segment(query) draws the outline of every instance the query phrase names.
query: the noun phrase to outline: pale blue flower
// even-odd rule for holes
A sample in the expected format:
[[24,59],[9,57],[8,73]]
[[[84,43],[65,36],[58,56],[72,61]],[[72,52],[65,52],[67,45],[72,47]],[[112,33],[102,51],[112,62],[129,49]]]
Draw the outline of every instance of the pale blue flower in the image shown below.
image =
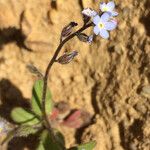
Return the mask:
[[82,15],[83,14],[89,17],[93,17],[97,15],[97,12],[94,10],[90,8],[86,8],[82,11]]
[[117,22],[113,19],[111,17],[109,13],[103,13],[102,16],[97,15],[93,18],[93,22],[95,25],[94,29],[94,33],[97,35],[99,34],[102,38],[107,39],[109,38],[109,33],[108,31],[114,30],[117,26]]
[[118,14],[118,13],[114,11],[115,5],[116,4],[112,1],[108,2],[107,4],[103,2],[101,3],[100,4],[100,10],[103,12],[107,12],[111,14],[111,16],[117,16]]

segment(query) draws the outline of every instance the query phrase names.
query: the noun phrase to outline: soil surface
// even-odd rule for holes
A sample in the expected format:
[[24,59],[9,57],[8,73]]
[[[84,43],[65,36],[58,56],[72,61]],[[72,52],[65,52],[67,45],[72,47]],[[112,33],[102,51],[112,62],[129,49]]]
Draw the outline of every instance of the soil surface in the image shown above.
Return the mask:
[[[75,108],[87,110],[93,115],[93,119],[90,125],[84,128],[76,130],[65,127],[60,127],[60,131],[64,134],[67,148],[79,143],[91,140],[96,140],[97,144],[95,150],[150,150],[150,0],[115,0],[119,14],[118,18],[118,28],[112,32],[109,40],[105,40],[99,37],[95,37],[93,44],[82,43],[76,37],[65,45],[60,55],[67,51],[77,50],[80,54],[72,62],[67,65],[63,65],[56,63],[53,67],[49,76],[49,86],[52,92],[54,102],[64,101],[68,102],[72,108]],[[57,6],[51,5],[50,0],[0,0],[0,97],[1,101],[0,110],[0,115],[10,120],[9,113],[16,106],[25,106],[30,102],[32,87],[37,77],[30,73],[27,68],[26,65],[32,63],[44,73],[47,65],[53,55],[56,48],[59,42],[60,34],[63,27],[72,21],[78,22],[80,28],[83,24],[82,20],[81,9],[88,7],[98,9],[100,0],[57,0]],[[36,138],[31,136],[30,138],[16,139],[11,142],[8,149],[13,150],[34,149],[34,145]],[[86,31],[87,34],[92,34],[92,28]]]

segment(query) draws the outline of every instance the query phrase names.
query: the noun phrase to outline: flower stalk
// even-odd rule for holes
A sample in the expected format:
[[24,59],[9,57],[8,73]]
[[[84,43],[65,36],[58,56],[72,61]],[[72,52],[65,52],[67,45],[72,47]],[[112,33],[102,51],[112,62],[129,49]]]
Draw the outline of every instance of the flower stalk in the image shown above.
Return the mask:
[[55,61],[56,63],[57,57],[58,55],[65,44],[66,43],[70,40],[76,36],[80,33],[82,32],[93,25],[92,21],[91,23],[89,23],[85,25],[75,32],[71,34],[67,37],[61,42],[60,43],[57,48],[47,67],[46,70],[43,80],[44,80],[43,92],[42,97],[42,111],[46,127],[47,128],[49,132],[52,137],[53,141],[55,141],[55,136],[53,131],[51,125],[50,121],[46,113],[45,105],[46,103],[46,99],[47,83],[50,70],[51,69],[53,64],[54,64]]
[[[65,54],[61,57],[57,59],[57,57],[64,45],[70,40],[76,36],[78,37],[80,41],[85,42],[91,43],[93,40],[93,35],[89,36],[85,35],[87,34],[82,33],[83,31],[92,26],[94,26],[93,30],[96,35],[100,35],[102,38],[107,39],[109,38],[109,32],[107,31],[111,31],[114,30],[117,26],[117,21],[113,18],[118,15],[118,13],[114,11],[115,7],[115,3],[112,1],[107,3],[100,3],[100,9],[102,12],[102,14],[101,14],[90,8],[85,8],[82,12],[84,24],[80,29],[74,32],[73,33],[73,28],[79,24],[72,22],[70,24],[63,28],[60,39],[60,42],[56,50],[47,67],[46,70],[44,77],[43,76],[44,83],[42,95],[42,112],[45,125],[45,126],[48,130],[54,142],[55,141],[55,134],[54,136],[53,130],[51,126],[51,121],[48,117],[46,113],[46,98],[47,84],[49,73],[55,61],[56,62],[60,62],[63,64],[70,62],[75,56],[76,53]],[[91,22],[88,21],[92,20],[91,21]]]

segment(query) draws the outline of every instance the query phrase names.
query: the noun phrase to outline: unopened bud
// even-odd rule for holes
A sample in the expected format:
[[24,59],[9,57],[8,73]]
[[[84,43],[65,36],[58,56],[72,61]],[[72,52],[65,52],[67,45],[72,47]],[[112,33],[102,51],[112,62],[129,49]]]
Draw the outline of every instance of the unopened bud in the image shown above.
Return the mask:
[[67,26],[63,28],[61,35],[61,39],[68,36],[72,33],[73,27],[77,26],[78,24],[75,22],[70,22]]
[[43,78],[43,74],[32,64],[29,64],[26,66],[28,70],[32,73],[36,75],[40,78]]
[[79,33],[77,36],[79,40],[83,42],[87,42],[89,37],[85,34],[83,33]]
[[67,64],[73,60],[76,55],[77,57],[78,53],[77,51],[71,51],[73,52],[65,53],[61,56],[58,58],[59,59],[55,61],[61,64]]
[[79,33],[77,36],[80,41],[85,42],[91,43],[93,40],[93,35],[91,35],[89,36],[83,33]]

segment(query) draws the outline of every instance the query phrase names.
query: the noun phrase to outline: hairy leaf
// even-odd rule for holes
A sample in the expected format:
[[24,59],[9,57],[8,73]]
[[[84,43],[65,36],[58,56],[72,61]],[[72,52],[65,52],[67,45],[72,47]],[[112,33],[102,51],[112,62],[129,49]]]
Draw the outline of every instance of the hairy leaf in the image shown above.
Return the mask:
[[65,146],[65,141],[64,136],[60,133],[62,132],[56,131],[55,132],[55,137],[57,141],[61,146]]
[[14,136],[17,137],[26,137],[31,134],[35,134],[40,128],[40,125],[39,127],[35,126],[23,125],[19,127],[18,128],[16,131]]
[[36,150],[45,150],[44,147],[43,143],[44,142],[40,141],[38,146]]
[[11,113],[11,118],[17,123],[29,125],[33,125],[39,123],[39,119],[37,119],[35,115],[26,110],[21,107],[17,107],[13,109]]
[[[44,130],[41,135],[40,140],[39,146],[38,146],[37,150],[60,150],[64,149],[62,147],[65,145],[62,145],[64,141],[62,143],[62,135],[61,134],[57,134],[57,132],[55,135],[56,139],[55,140],[57,141],[53,141],[53,140],[47,130]],[[60,142],[61,139],[61,144]]]
[[[35,113],[36,114],[40,116],[42,115],[41,106],[42,102],[42,98],[43,86],[44,85],[43,80],[37,80],[34,85],[33,87],[32,98],[31,102],[32,108],[32,109]],[[51,113],[53,106],[53,104],[50,91],[47,87],[46,98],[46,107],[45,105],[46,109],[46,113],[49,114]]]
[[40,123],[37,127],[37,125],[33,126],[32,124],[32,126],[26,125],[22,125],[12,130],[8,133],[6,137],[2,142],[3,145],[5,142],[8,142],[15,137],[26,137],[31,134],[35,134],[41,127]]

